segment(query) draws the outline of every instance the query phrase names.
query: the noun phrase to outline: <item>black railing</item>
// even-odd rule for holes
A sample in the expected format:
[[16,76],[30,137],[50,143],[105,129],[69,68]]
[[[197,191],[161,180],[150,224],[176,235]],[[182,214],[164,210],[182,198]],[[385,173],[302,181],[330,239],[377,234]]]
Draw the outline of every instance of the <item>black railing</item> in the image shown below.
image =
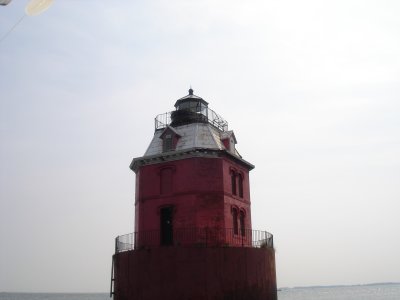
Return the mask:
[[167,234],[169,238],[167,243],[163,232],[157,231],[145,231],[130,233],[125,235],[117,236],[115,244],[115,252],[117,253],[131,250],[147,248],[167,246],[184,247],[234,247],[273,248],[273,236],[270,232],[246,229],[237,232],[233,229],[207,228],[185,228],[183,229],[175,229]]
[[[194,115],[198,115],[198,118],[193,118],[193,116],[189,118],[193,121],[196,120],[198,121],[201,120],[201,123],[208,123],[212,125],[222,131],[228,131],[228,122],[225,120],[214,111],[206,107],[203,111],[199,112],[193,112]],[[155,119],[155,130],[162,129],[171,124],[172,122],[171,114],[177,111],[173,111],[157,115]],[[189,120],[188,123],[192,123]]]

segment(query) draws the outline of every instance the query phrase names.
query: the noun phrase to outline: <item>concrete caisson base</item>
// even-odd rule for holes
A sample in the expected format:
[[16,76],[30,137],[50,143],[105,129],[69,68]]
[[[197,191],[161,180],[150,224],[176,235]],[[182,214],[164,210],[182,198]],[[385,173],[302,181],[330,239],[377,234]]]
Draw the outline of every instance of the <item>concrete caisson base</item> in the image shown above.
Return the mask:
[[135,250],[114,254],[115,293],[114,300],[262,300],[277,300],[275,261],[274,249],[270,248],[241,248],[237,247],[205,248],[163,247],[147,249]]

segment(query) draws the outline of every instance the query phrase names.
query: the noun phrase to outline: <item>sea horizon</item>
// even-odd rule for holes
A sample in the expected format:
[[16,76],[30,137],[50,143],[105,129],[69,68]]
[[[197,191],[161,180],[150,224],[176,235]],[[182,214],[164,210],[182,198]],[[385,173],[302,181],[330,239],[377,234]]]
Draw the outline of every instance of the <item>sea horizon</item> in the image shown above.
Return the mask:
[[323,285],[312,285],[296,286],[292,286],[294,287],[288,286],[278,287],[278,289],[288,289],[307,288],[326,288],[345,287],[363,286],[367,286],[386,285],[399,285],[400,283],[400,282],[374,282],[372,283],[352,284],[343,284]]
[[[400,282],[377,282],[372,283],[345,285],[318,285],[308,286],[282,287],[277,289],[278,300],[400,300]],[[98,292],[96,293],[86,292],[14,292],[0,292],[0,300],[103,300],[110,299],[110,292]]]
[[[329,288],[352,287],[372,286],[395,285],[400,285],[400,281],[398,282],[375,282],[371,283],[351,284],[344,284],[322,285],[315,285],[293,286],[286,286],[278,287],[277,290],[292,289],[301,289],[308,288],[306,289],[319,288]],[[79,295],[92,294],[90,295],[97,294],[110,294],[110,291],[98,292],[67,292],[63,291],[55,292],[49,292],[41,291],[37,292],[25,291],[0,291],[0,294],[75,294]]]

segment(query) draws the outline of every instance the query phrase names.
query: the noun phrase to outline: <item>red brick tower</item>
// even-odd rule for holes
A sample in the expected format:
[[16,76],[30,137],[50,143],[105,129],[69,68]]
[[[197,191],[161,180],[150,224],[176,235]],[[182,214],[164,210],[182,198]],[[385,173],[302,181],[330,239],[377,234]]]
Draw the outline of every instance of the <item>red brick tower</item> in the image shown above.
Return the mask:
[[175,111],[159,115],[155,118],[155,131],[153,139],[143,157],[133,159],[130,167],[136,174],[135,223],[135,233],[117,237],[116,242],[116,253],[113,257],[113,267],[112,292],[116,300],[161,299],[165,300],[242,299],[276,299],[275,261],[272,235],[264,231],[254,231],[251,226],[249,179],[249,171],[255,167],[242,158],[236,149],[236,139],[233,131],[228,131],[228,123],[209,108],[205,100],[193,94],[191,88],[188,95],[176,101]]

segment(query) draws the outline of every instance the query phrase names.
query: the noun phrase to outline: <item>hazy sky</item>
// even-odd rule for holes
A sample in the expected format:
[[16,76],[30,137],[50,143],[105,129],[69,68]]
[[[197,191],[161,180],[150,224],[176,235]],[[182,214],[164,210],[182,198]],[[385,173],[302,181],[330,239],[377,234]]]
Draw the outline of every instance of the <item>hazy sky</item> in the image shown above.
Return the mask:
[[[253,228],[272,232],[275,238],[278,286],[352,284],[400,280],[400,2],[396,0],[276,1],[198,0],[140,1],[56,0],[51,8],[39,16],[25,18],[0,45],[0,291],[97,292],[108,291],[115,236],[133,231],[135,175],[128,167],[132,158],[143,155],[153,135],[155,115],[173,110],[174,101],[187,94],[189,85],[228,121],[238,140],[237,148],[244,158],[257,166],[251,173],[251,187]],[[13,0],[9,5],[0,7],[0,37],[22,17],[27,1]]]

